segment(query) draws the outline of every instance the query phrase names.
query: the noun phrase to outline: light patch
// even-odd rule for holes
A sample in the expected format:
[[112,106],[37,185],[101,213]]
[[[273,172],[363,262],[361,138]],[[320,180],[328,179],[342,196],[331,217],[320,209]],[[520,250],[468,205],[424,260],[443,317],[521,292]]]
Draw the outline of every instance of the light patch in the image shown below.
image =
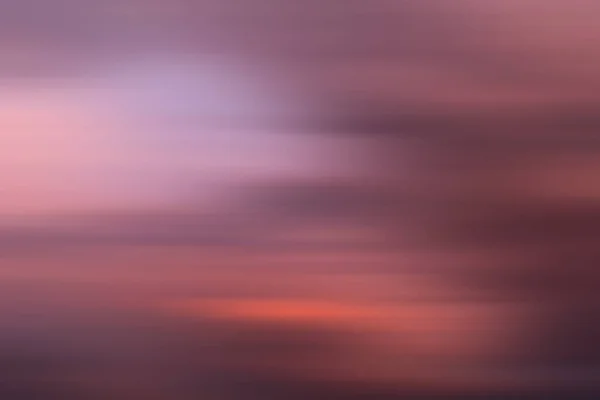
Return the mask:
[[217,69],[210,59],[205,67],[202,59],[159,55],[131,60],[112,60],[109,66],[98,66],[83,78],[51,82],[14,82],[5,89],[0,97],[0,122],[3,132],[0,142],[0,153],[4,194],[0,202],[0,214],[36,214],[88,212],[173,206],[185,200],[192,188],[198,205],[215,206],[225,187],[288,176],[315,176],[328,172],[325,151],[320,140],[260,127],[263,122],[267,125],[290,110],[284,97],[279,98],[244,74]]

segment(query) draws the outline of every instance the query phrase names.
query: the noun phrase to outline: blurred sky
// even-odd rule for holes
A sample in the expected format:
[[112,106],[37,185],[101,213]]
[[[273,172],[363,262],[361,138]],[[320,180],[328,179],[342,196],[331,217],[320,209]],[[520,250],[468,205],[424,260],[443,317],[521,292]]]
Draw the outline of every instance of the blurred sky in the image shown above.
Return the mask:
[[410,112],[435,113],[467,112],[518,113],[552,104],[596,104],[598,98],[597,18],[600,7],[593,1],[488,0],[343,2],[332,0],[295,5],[285,1],[254,0],[247,2],[226,1],[101,3],[56,1],[48,2],[1,2],[3,26],[0,32],[0,123],[3,132],[0,142],[3,189],[0,211],[4,215],[83,212],[113,209],[171,207],[187,195],[199,202],[215,202],[224,187],[235,183],[298,177],[319,179],[362,175],[371,167],[363,152],[379,141],[328,135],[328,127],[319,127],[320,119],[384,109],[394,113]]
[[[321,139],[317,136],[307,136],[284,120],[289,108],[303,108],[284,95],[272,94],[270,84],[263,85],[236,64],[200,57],[158,53],[97,66],[83,77],[34,81],[8,80],[0,97],[0,123],[3,127],[0,150],[3,167],[4,194],[0,203],[3,213],[79,212],[129,208],[148,208],[172,205],[193,189],[198,202],[218,188],[242,181],[344,174],[343,163],[336,159],[335,147],[345,141],[338,139]],[[241,69],[238,73],[226,70],[232,65]]]
[[[138,387],[168,399],[178,384],[185,398],[207,398],[192,393],[201,380],[213,381],[223,370],[226,389],[247,380],[229,376],[241,357],[248,367],[239,371],[278,376],[287,366],[304,367],[302,342],[315,351],[307,357],[310,379],[338,376],[350,398],[357,398],[350,383],[359,378],[394,381],[433,366],[452,373],[460,366],[502,366],[556,351],[598,363],[594,344],[600,327],[594,273],[597,255],[598,154],[593,146],[569,152],[545,139],[554,133],[566,140],[576,133],[598,141],[600,1],[589,0],[0,0],[0,265],[3,321],[10,334],[53,348],[51,331],[74,352],[72,335],[97,350],[102,367],[89,369],[101,382],[90,391],[123,389],[122,397],[107,394],[104,398],[134,398]],[[266,327],[249,337],[248,353],[235,343],[247,335],[237,327],[260,320],[299,320],[312,330],[312,318],[329,320],[338,313],[348,316],[350,331],[334,338],[340,357],[331,357],[311,339],[293,339],[280,349]],[[230,297],[234,302],[208,302],[210,314],[236,323],[205,341],[210,332],[187,331],[185,320],[207,315],[203,299]],[[86,376],[57,371],[55,382],[78,383]],[[18,385],[36,390],[36,384],[16,367]],[[286,358],[263,370],[264,354]],[[0,350],[0,366],[12,373],[14,365]],[[184,361],[171,360],[171,351],[181,343]],[[532,135],[542,139],[521,147],[521,139]],[[196,360],[211,374],[195,374]],[[479,380],[467,371],[467,387]],[[240,398],[248,398],[248,385],[242,385]],[[514,378],[532,383],[526,372]],[[382,334],[361,336],[374,327]],[[249,298],[273,298],[264,304]],[[45,375],[37,381],[56,383]]]

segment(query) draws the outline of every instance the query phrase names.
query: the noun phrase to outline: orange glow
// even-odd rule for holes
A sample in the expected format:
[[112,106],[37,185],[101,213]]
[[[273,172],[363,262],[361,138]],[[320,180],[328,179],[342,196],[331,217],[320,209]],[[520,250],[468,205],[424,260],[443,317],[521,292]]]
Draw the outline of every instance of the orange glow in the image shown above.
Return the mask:
[[391,316],[391,310],[381,307],[352,304],[320,300],[260,300],[253,299],[249,300],[226,300],[220,301],[214,300],[210,301],[200,300],[187,300],[168,305],[168,309],[176,313],[191,316],[205,316],[229,319],[238,319],[306,323],[333,323],[337,324],[354,323],[375,318],[379,319]]

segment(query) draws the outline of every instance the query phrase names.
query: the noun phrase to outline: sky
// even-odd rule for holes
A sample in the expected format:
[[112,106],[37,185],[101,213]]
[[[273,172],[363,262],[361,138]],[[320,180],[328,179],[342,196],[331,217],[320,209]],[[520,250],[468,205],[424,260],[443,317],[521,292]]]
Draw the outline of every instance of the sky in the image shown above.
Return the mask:
[[173,207],[193,190],[194,202],[214,202],[214,196],[232,185],[262,180],[345,174],[349,168],[342,163],[344,138],[324,139],[305,135],[289,124],[286,103],[295,104],[284,95],[272,94],[270,85],[262,85],[252,76],[226,71],[231,64],[215,62],[212,58],[158,53],[116,60],[94,67],[83,76],[58,80],[7,80],[0,97],[0,122],[3,132],[0,142],[1,173],[5,192],[0,201],[0,214],[18,214],[71,213]]
[[[258,381],[239,379],[239,340],[249,338],[241,359],[256,376],[274,377],[299,363],[284,361],[264,370],[261,357],[274,348],[274,356],[307,353],[308,372],[336,379],[350,398],[362,397],[349,384],[361,376],[408,382],[422,360],[429,389],[429,365],[460,376],[460,365],[468,365],[502,385],[513,376],[487,375],[487,366],[527,366],[563,355],[598,365],[593,329],[600,332],[594,269],[599,246],[595,242],[598,190],[598,150],[519,152],[518,139],[533,133],[546,137],[549,127],[566,139],[580,127],[592,138],[598,131],[600,2],[589,0],[0,0],[0,283],[2,327],[0,369],[10,372],[0,387],[0,397],[14,385],[29,393],[43,383],[66,384],[75,398],[88,390],[103,398],[157,397],[206,398],[192,391],[215,379],[245,399]],[[333,358],[303,333],[289,342],[284,332],[252,329],[258,320],[288,320],[321,318],[350,312],[352,333],[333,337]],[[11,355],[28,356],[34,343],[44,356],[57,349],[82,361],[60,370],[62,358],[48,360],[56,381],[37,375],[36,364],[15,369]],[[214,316],[248,325],[249,335],[235,323],[233,331],[186,331],[207,300]],[[463,128],[475,136],[512,134],[513,142],[477,140],[469,147],[460,140]],[[381,335],[362,336],[369,316],[379,316]],[[255,398],[288,398],[298,394],[292,384],[289,396],[269,394],[267,390]],[[358,303],[398,305],[398,313]],[[12,354],[12,333],[25,348]],[[449,140],[419,141],[428,132]],[[531,377],[516,370],[516,380],[532,384]],[[160,316],[173,306],[190,312]],[[469,388],[481,380],[466,372]],[[396,362],[407,360],[408,379]],[[233,302],[211,302],[212,297],[229,297]],[[319,393],[305,398],[340,397]],[[284,335],[284,346],[270,339]]]
[[[368,149],[380,139],[343,138],[311,125],[324,116],[340,114],[339,118],[384,109],[399,112],[509,115],[564,105],[598,104],[597,18],[600,8],[594,1],[485,0],[429,1],[400,1],[376,0],[372,3],[308,2],[300,8],[289,3],[258,0],[243,7],[232,1],[217,2],[205,0],[186,6],[156,2],[151,9],[133,2],[127,8],[109,4],[81,8],[72,2],[58,1],[40,8],[2,2],[3,15],[16,21],[0,30],[0,124],[3,128],[0,147],[4,193],[0,200],[0,214],[91,212],[95,210],[171,206],[192,190],[198,201],[215,202],[213,195],[234,182],[290,178],[346,177],[368,173]],[[29,71],[28,79],[14,72]]]

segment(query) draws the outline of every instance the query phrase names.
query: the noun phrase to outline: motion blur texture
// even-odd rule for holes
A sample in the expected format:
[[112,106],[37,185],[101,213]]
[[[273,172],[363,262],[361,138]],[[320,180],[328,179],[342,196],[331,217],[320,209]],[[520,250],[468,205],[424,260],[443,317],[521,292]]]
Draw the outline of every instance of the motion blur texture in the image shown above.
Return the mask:
[[145,400],[546,399],[600,399],[600,136],[600,1],[579,0],[0,0],[0,399],[5,400]]

